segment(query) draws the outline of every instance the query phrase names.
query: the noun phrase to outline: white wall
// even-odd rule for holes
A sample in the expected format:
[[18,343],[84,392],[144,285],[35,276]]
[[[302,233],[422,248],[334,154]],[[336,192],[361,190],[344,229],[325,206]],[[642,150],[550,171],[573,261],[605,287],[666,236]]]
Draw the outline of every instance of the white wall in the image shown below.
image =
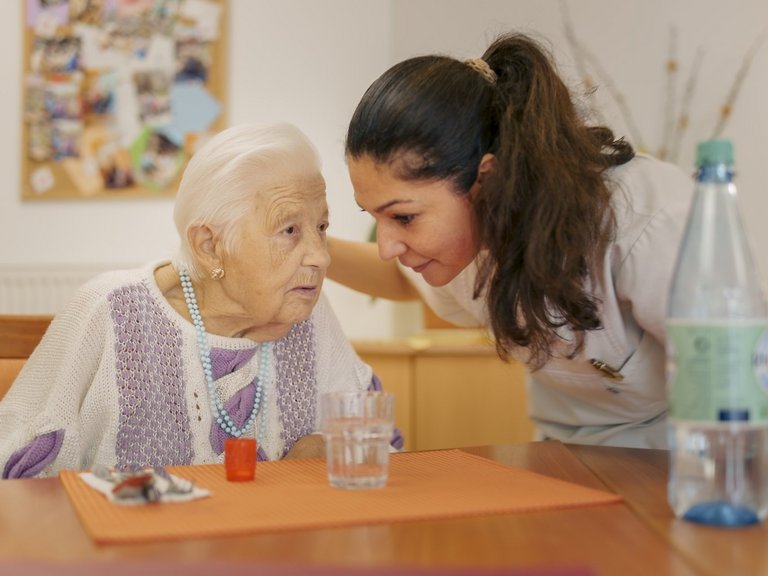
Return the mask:
[[[343,139],[347,122],[361,93],[391,61],[391,3],[377,0],[229,0],[229,82],[228,123],[287,120],[301,127],[317,145],[323,158],[332,215],[332,231],[340,236],[365,239],[371,220],[353,204],[343,156]],[[0,264],[77,264],[132,265],[173,254],[178,242],[172,220],[172,200],[22,202],[19,197],[21,78],[21,0],[0,5],[0,57],[4,62],[6,89],[0,91],[0,172],[3,176],[0,198]],[[372,306],[368,298],[329,283],[326,289],[335,304],[343,325],[351,336],[388,335],[402,330],[393,304],[381,301]]]
[[[366,239],[372,220],[354,204],[343,155],[343,143],[347,125],[359,98],[368,86],[391,63],[392,9],[390,2],[378,0],[234,0],[231,5],[230,123],[282,119],[291,121],[304,130],[320,150],[323,160],[331,218],[331,234],[357,239]],[[372,303],[369,298],[328,281],[325,286],[345,330],[351,338],[384,337],[410,331],[413,325],[407,312],[414,307],[379,301]]]
[[[343,140],[346,124],[359,98],[371,81],[395,61],[418,53],[439,52],[462,57],[479,56],[496,33],[516,27],[548,37],[565,75],[575,78],[573,62],[563,36],[560,3],[554,0],[275,0],[230,0],[230,53],[229,123],[285,119],[298,125],[317,143],[324,161],[334,235],[362,240],[371,222],[354,204],[343,158]],[[707,137],[744,53],[760,32],[768,26],[768,4],[761,0],[726,3],[709,0],[569,0],[577,32],[599,59],[632,108],[646,140],[655,145],[660,135],[664,70],[670,25],[677,25],[681,75],[685,78],[695,47],[706,49],[689,132],[680,164],[690,168],[695,140]],[[0,7],[0,57],[4,62],[6,88],[0,91],[0,172],[3,176],[0,192],[0,264],[30,263],[131,265],[171,254],[176,246],[171,200],[23,202],[19,198],[21,80],[21,1],[10,1]],[[765,136],[768,120],[760,98],[768,87],[768,43],[756,55],[725,135],[735,139],[743,213],[755,247],[768,247],[768,227],[763,224],[768,205],[761,169],[768,158]],[[345,330],[352,338],[389,336],[418,328],[418,318],[413,307],[376,302],[329,282],[327,288]],[[600,100],[618,132],[624,133],[622,119],[602,88]],[[763,250],[758,259],[761,270],[768,270],[768,251]]]

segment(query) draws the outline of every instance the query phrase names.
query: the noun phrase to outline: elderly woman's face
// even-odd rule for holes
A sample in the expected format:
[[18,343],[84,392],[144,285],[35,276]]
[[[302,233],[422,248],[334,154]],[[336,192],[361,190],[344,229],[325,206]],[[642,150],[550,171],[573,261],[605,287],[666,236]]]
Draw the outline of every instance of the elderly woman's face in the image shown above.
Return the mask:
[[254,320],[254,325],[260,327],[271,325],[279,328],[284,325],[286,330],[296,323],[308,318],[319,297],[326,271],[330,261],[326,243],[326,231],[328,224],[328,211],[323,180],[319,179],[286,186],[259,195],[249,216],[242,221],[234,252],[226,258],[225,267],[229,297],[238,302],[248,316]]

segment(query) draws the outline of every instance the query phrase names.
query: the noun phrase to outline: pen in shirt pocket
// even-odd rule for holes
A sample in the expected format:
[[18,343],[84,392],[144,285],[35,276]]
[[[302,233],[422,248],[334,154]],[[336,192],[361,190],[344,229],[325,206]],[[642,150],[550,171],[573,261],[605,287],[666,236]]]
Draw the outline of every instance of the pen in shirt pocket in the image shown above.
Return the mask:
[[624,376],[617,370],[611,367],[603,361],[598,359],[592,358],[590,362],[597,370],[601,371],[604,375],[616,380],[620,381],[624,379]]

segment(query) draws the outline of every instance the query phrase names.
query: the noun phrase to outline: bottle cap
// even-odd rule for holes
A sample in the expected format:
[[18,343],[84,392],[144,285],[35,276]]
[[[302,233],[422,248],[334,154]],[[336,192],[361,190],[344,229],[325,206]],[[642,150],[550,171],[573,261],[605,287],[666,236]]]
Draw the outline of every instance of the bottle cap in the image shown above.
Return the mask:
[[733,165],[733,145],[731,141],[726,139],[719,139],[717,140],[709,140],[698,143],[697,152],[696,164],[700,166],[704,165],[721,164]]

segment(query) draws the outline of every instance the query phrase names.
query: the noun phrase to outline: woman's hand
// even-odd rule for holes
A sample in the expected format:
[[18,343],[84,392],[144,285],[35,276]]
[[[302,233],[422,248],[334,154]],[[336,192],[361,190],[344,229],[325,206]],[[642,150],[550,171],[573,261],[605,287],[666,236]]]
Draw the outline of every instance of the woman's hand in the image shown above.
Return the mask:
[[287,460],[292,459],[321,458],[325,458],[325,444],[321,434],[310,434],[299,439],[293,446],[283,459]]

